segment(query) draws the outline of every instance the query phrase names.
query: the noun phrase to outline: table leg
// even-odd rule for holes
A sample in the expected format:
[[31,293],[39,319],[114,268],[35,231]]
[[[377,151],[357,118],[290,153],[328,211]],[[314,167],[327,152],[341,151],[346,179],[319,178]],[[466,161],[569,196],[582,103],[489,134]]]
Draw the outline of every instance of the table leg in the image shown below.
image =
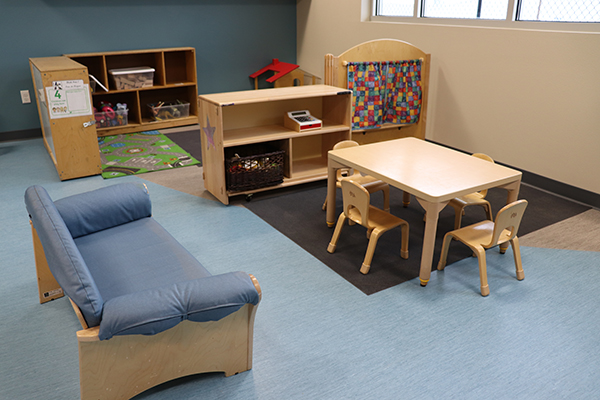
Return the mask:
[[435,246],[435,242],[439,212],[446,206],[448,202],[437,203],[433,203],[417,198],[417,200],[424,209],[426,213],[425,220],[425,230],[424,234],[419,277],[421,286],[426,286],[430,278],[433,260],[433,255]]
[[403,193],[403,207],[408,207],[410,203],[410,193],[409,193],[405,191]]
[[503,188],[507,189],[508,193],[507,198],[507,204],[509,204],[513,202],[518,200],[519,191],[520,189],[520,180],[507,185]]
[[335,218],[336,196],[336,174],[339,164],[331,160],[328,160],[327,194],[326,221],[329,228],[335,226]]

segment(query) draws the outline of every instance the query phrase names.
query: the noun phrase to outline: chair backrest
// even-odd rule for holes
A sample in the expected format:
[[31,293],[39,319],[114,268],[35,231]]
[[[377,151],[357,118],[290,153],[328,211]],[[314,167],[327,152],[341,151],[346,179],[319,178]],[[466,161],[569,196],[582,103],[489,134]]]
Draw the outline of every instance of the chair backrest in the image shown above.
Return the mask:
[[335,144],[333,148],[334,150],[346,148],[351,147],[355,147],[359,146],[359,143],[355,141],[351,140],[344,140]]
[[[334,145],[333,150],[343,149],[344,148],[355,147],[359,146],[359,143],[355,141],[351,140],[344,140],[339,142]],[[345,177],[341,174],[344,172],[347,174],[344,176],[351,176],[358,172],[351,168],[342,168],[344,169],[339,169],[337,170],[337,174],[336,176],[338,181]]]
[[527,200],[520,200],[509,204],[502,208],[498,213],[496,217],[492,237],[490,244],[484,247],[489,248],[506,242],[513,239],[517,234],[525,210],[528,204]]
[[[365,227],[369,228],[369,217],[370,195],[368,191],[363,187],[361,185],[350,179],[343,179],[341,182],[343,197],[343,211],[345,215],[353,221]],[[352,209],[356,210],[361,215],[358,217],[355,212],[351,212]]]
[[[473,153],[472,156],[477,158],[482,159],[489,162],[494,163],[494,160],[489,156],[483,153]],[[483,198],[485,198],[487,194],[488,190],[486,189],[483,190],[478,192],[482,197]]]

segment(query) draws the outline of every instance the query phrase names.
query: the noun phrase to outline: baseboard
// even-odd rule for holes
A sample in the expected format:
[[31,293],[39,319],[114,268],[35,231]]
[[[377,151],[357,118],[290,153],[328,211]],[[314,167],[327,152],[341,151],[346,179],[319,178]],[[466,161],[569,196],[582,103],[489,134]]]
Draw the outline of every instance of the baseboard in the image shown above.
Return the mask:
[[200,131],[200,125],[198,124],[192,124],[194,125],[189,125],[177,127],[162,129],[160,129],[160,132],[167,135],[171,133],[188,132],[186,131],[196,130]]
[[600,210],[600,194],[595,193],[548,178],[514,167],[499,163],[502,165],[519,170],[523,173],[522,181],[525,183],[535,187],[564,197],[595,208]]
[[[572,200],[595,208],[600,210],[600,194],[583,189],[558,181],[530,172],[517,167],[506,164],[495,160],[496,163],[522,172],[522,182],[535,187]],[[460,149],[449,146],[429,140],[427,141],[468,154],[471,154]]]
[[10,141],[31,139],[42,138],[42,132],[40,128],[35,128],[37,129],[32,129],[16,131],[2,132],[0,134],[0,142],[5,142]]

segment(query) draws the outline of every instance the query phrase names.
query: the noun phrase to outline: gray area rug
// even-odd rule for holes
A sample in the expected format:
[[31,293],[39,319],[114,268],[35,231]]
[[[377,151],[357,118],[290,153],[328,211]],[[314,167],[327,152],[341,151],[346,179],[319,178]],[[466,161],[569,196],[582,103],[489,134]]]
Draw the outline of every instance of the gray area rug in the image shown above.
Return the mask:
[[[359,272],[367,247],[366,229],[359,226],[344,226],[335,253],[327,253],[327,247],[334,230],[327,227],[325,221],[325,213],[320,209],[326,194],[326,183],[322,183],[277,196],[265,198],[257,195],[245,206],[288,237],[366,294],[372,294],[417,277],[419,273],[423,237],[424,233],[423,210],[413,196],[408,208],[402,207],[402,192],[392,187],[390,191],[390,207],[392,213],[408,221],[410,226],[409,245],[409,259],[400,259],[400,230],[396,229],[386,233],[379,239],[369,274],[365,275]],[[527,199],[529,203],[519,231],[519,237],[590,210],[588,207],[522,184],[519,197]],[[454,209],[447,207],[440,213],[432,269],[437,267],[444,234],[454,228]],[[448,265],[472,255],[471,251],[459,242],[452,242],[448,258]],[[487,198],[492,205],[494,216],[506,203],[506,191],[502,189],[490,189]],[[481,207],[469,207],[463,219],[463,227],[485,219],[485,213]],[[341,196],[337,197],[336,216],[343,210]],[[382,197],[375,194],[372,203],[382,208]],[[512,257],[510,249],[505,255]]]

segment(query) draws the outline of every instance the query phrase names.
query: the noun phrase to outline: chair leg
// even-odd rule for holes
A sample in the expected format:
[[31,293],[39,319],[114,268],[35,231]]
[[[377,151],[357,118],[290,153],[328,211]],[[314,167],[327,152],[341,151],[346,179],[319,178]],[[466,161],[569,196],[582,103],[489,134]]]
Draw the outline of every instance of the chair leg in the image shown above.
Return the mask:
[[518,280],[523,280],[524,278],[524,270],[523,272],[521,257],[520,252],[520,248],[519,244],[518,237],[515,236],[510,242],[513,252],[515,262],[516,270],[516,276]]
[[483,297],[488,296],[490,292],[488,283],[487,278],[487,272],[486,259],[485,250],[482,248],[471,248],[477,255],[479,266],[479,270],[481,286],[480,290]]
[[463,214],[464,214],[464,208],[455,208],[455,221],[454,228],[455,230],[460,228]]
[[489,203],[484,205],[484,209],[485,209],[488,220],[493,221],[493,217],[491,207],[491,206]]
[[437,268],[439,271],[444,270],[446,263],[450,244],[453,238],[453,236],[450,231],[444,237],[441,251],[440,258]]
[[322,206],[322,210],[325,211],[327,207],[327,203],[328,197],[326,196],[325,200]]
[[409,255],[408,249],[409,235],[409,225],[410,224],[406,223],[401,225],[401,257],[404,259],[408,259]]
[[340,234],[345,222],[346,218],[345,214],[341,213],[338,219],[332,238],[329,245],[328,246],[327,251],[330,253],[334,253],[335,251]]
[[378,239],[382,232],[377,229],[373,229],[373,230],[370,236],[368,247],[366,253],[365,258],[361,267],[360,272],[363,274],[368,274],[372,260]]
[[388,185],[387,185],[382,189],[384,200],[384,211],[388,212],[389,214],[390,210],[390,196],[389,192],[390,190]]

